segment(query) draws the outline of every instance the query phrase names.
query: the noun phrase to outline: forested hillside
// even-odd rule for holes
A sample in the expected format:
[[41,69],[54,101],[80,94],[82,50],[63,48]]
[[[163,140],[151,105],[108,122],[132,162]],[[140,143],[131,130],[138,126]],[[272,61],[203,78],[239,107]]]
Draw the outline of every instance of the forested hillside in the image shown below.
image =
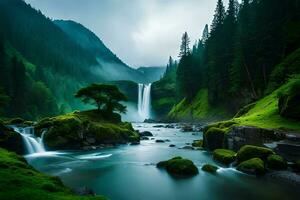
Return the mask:
[[21,0],[0,0],[0,80],[1,94],[0,101],[3,115],[7,117],[19,116],[28,119],[35,119],[58,114],[81,108],[83,105],[77,100],[73,96],[76,91],[83,86],[93,82],[104,82],[114,80],[120,80],[147,81],[140,72],[129,67],[125,64],[104,45],[102,41],[90,31],[81,25],[74,22],[53,21]]
[[214,118],[232,116],[243,106],[256,101],[275,90],[300,70],[299,59],[300,35],[300,4],[298,0],[266,0],[262,1],[258,0],[243,0],[240,5],[235,0],[230,0],[226,10],[222,0],[218,0],[213,21],[209,30],[207,25],[203,32],[203,37],[190,49],[190,41],[187,33],[183,34],[180,52],[180,59],[176,73],[176,86],[177,94],[175,98],[179,104],[173,108],[169,115],[173,119],[182,119],[187,118],[202,119],[208,116]]

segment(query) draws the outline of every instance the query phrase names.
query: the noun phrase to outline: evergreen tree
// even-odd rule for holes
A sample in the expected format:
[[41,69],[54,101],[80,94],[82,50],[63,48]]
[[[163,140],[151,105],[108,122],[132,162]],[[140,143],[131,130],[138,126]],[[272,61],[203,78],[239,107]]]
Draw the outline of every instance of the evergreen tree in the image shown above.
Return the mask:
[[188,32],[185,32],[182,37],[182,40],[180,48],[180,52],[179,57],[182,58],[182,57],[187,56],[190,54],[190,49],[189,45],[190,43],[190,39],[187,33]]
[[217,31],[218,27],[219,29],[221,24],[222,26],[225,16],[225,8],[222,0],[218,0],[216,9],[215,10],[214,18],[212,23],[211,30],[213,32]]
[[208,24],[206,24],[202,34],[202,38],[201,41],[204,45],[205,44],[209,37],[209,31]]

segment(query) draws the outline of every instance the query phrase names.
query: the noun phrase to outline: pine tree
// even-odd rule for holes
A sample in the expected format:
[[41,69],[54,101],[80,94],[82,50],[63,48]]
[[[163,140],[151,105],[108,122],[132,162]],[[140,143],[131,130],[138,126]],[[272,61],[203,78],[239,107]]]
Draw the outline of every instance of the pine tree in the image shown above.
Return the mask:
[[202,36],[201,40],[203,44],[205,44],[209,37],[209,33],[208,24],[206,24],[202,34]]
[[182,58],[182,57],[187,56],[190,54],[190,49],[189,45],[190,43],[190,39],[187,33],[188,32],[185,32],[182,37],[182,40],[180,48],[180,52],[179,57]]
[[216,9],[215,10],[214,18],[212,24],[211,28],[211,32],[215,32],[220,26],[221,25],[222,25],[225,18],[225,8],[222,0],[218,0]]

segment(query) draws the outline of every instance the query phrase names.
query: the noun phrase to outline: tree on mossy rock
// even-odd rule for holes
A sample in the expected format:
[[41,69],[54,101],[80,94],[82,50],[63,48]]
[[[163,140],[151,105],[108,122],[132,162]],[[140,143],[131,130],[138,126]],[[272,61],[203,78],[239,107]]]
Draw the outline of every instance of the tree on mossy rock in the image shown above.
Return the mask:
[[125,95],[119,91],[119,90],[115,85],[99,84],[92,84],[88,86],[79,90],[75,95],[76,98],[81,98],[84,103],[89,104],[96,105],[99,112],[102,112],[111,115],[114,111],[122,113],[126,113],[126,106],[122,105],[119,101],[127,101],[127,99]]

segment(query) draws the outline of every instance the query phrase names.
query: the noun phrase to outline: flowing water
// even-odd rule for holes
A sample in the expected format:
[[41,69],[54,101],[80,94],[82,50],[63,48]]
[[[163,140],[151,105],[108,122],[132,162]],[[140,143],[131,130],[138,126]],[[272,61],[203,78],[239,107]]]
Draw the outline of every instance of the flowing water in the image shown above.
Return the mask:
[[142,121],[143,121],[150,118],[151,100],[151,83],[147,84],[138,84],[138,113],[140,116]]
[[34,133],[34,128],[32,127],[27,127],[23,128],[21,127],[13,126],[12,128],[21,135],[24,142],[26,148],[27,154],[41,153],[45,152],[45,150],[43,142],[43,137],[45,132],[43,132],[41,138],[35,136]]
[[[202,132],[197,133],[183,132],[175,128],[162,128],[152,127],[158,124],[135,123],[134,127],[142,131],[148,130],[153,133],[155,139],[170,140],[170,142],[162,143],[155,143],[155,140],[141,141],[141,145],[124,145],[117,147],[91,151],[55,152],[47,152],[36,154],[27,155],[26,158],[29,163],[42,172],[60,177],[66,185],[75,188],[86,187],[90,188],[95,192],[106,196],[112,200],[200,200],[228,200],[243,199],[247,200],[260,199],[266,200],[267,199],[298,199],[300,192],[294,188],[289,187],[282,183],[261,179],[241,173],[232,168],[226,168],[221,166],[213,161],[209,152],[203,151],[179,149],[192,141],[202,137]],[[156,168],[155,163],[175,156],[181,156],[189,159],[193,161],[199,169],[199,174],[195,177],[183,179],[178,179],[171,176],[164,170]],[[216,175],[211,174],[201,171],[201,166],[206,163],[217,164],[220,168]],[[168,147],[171,143],[177,146],[174,148]]]

